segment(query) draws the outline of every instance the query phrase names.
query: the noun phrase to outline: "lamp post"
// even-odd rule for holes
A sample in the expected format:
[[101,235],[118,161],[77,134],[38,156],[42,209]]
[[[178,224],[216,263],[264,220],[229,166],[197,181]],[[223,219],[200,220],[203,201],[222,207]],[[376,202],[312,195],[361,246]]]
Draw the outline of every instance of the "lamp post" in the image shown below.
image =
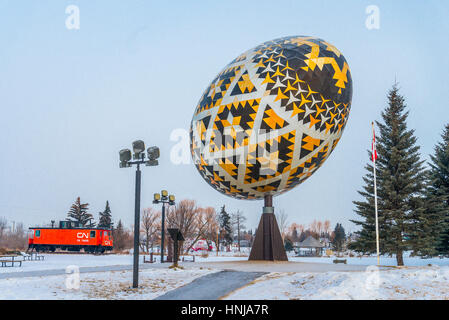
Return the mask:
[[162,203],[162,209],[161,230],[161,263],[165,262],[164,261],[164,249],[165,227],[165,205],[167,202],[170,206],[175,204],[175,196],[173,195],[168,195],[168,194],[167,190],[163,190],[162,189],[161,194],[157,193],[154,194],[154,198],[153,203],[155,204]]
[[147,166],[158,166],[158,159],[160,155],[159,148],[154,146],[147,149],[147,160],[145,160],[145,143],[141,140],[137,140],[132,143],[133,149],[133,161],[131,161],[131,150],[127,149],[123,149],[119,151],[120,159],[120,168],[125,168],[130,167],[134,164],[138,167],[136,168],[135,201],[135,212],[134,235],[133,270],[133,288],[138,288],[138,275],[139,253],[139,244],[140,222],[140,204],[141,182],[141,176],[140,165],[144,164]]

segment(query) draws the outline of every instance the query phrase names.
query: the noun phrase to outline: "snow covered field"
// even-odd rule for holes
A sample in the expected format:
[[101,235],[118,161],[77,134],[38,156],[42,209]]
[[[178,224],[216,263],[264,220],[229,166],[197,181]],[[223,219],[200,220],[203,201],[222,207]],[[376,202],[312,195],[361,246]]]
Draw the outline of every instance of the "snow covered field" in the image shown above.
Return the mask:
[[[178,287],[185,285],[197,278],[222,269],[220,262],[226,262],[248,260],[247,256],[241,256],[236,252],[224,252],[217,256],[213,251],[208,257],[196,256],[195,263],[189,262],[180,263],[185,269],[172,270],[168,268],[169,264],[142,264],[139,279],[140,287],[137,291],[130,288],[132,281],[132,270],[117,271],[105,270],[111,266],[131,266],[133,255],[121,255],[45,254],[45,261],[24,261],[21,267],[0,268],[0,300],[5,299],[152,299]],[[376,257],[346,258],[348,265],[360,265],[363,271],[337,272],[333,263],[334,257],[310,258],[289,256],[289,261],[316,263],[320,263],[327,268],[322,272],[296,272],[296,267],[290,272],[280,272],[289,270],[281,270],[274,265],[270,265],[268,274],[229,294],[226,299],[412,299],[449,299],[449,259],[422,259],[408,256],[404,259],[406,266],[400,268],[392,267],[376,269]],[[67,267],[73,265],[77,268],[90,267],[101,267],[100,272],[93,272],[89,269],[79,274],[79,288],[72,288],[68,282],[72,275],[64,273]],[[396,262],[394,257],[381,257],[382,266],[394,266]],[[58,274],[52,274],[49,270],[64,270]]]
[[133,255],[119,255],[115,254],[105,255],[72,254],[41,254],[44,256],[44,260],[36,261],[23,261],[21,267],[8,267],[0,268],[0,273],[20,272],[44,270],[63,269],[70,265],[76,265],[79,267],[107,266],[112,265],[131,265],[133,261]]
[[[46,270],[63,269],[70,265],[76,265],[79,267],[89,267],[118,265],[122,266],[127,265],[132,265],[134,257],[130,254],[86,255],[88,254],[42,254],[46,257],[41,261],[24,261],[21,267],[10,267],[0,268],[0,274],[4,273],[32,271]],[[220,252],[218,257],[215,252],[211,252],[206,259],[200,255],[195,255],[195,262],[235,261],[248,260],[247,252]],[[436,266],[449,266],[449,258],[441,259],[437,258],[427,259],[422,259],[418,257],[409,257],[407,254],[404,258],[405,266],[426,266],[429,264]],[[333,264],[334,257],[299,257],[289,256],[289,261],[307,262]],[[361,258],[353,257],[345,257],[347,264],[356,265],[377,265],[377,260],[375,256]],[[396,261],[394,257],[381,257],[381,265],[388,266],[396,266]],[[160,261],[160,257],[155,255],[156,261]],[[142,263],[143,256],[139,259]]]
[[0,280],[0,300],[10,299],[41,300],[66,300],[105,299],[109,300],[118,299],[152,299],[171,290],[184,285],[192,281],[197,278],[218,270],[194,268],[186,269],[148,269],[139,271],[139,289],[131,289],[132,283],[132,271],[118,271],[106,272],[84,273],[79,273],[79,287],[72,274],[56,276],[49,276],[18,278],[12,278]]
[[[409,257],[408,255],[404,257],[404,266],[428,266],[429,264],[433,265],[442,266],[449,266],[449,258],[442,259],[438,258],[422,259],[418,257]],[[364,257],[360,258],[354,257],[344,257],[338,259],[347,259],[347,264],[356,265],[377,265],[377,257],[373,256],[368,257]],[[326,263],[332,264],[335,257],[294,257],[288,256],[289,261],[307,262]],[[380,264],[384,266],[396,266],[396,258],[392,257],[382,256],[380,259]]]
[[316,273],[271,273],[256,280],[251,284],[235,291],[226,297],[226,299],[267,299],[271,300],[284,299],[337,300],[356,299],[366,300],[377,299],[387,300],[400,299],[449,299],[449,267],[414,267],[377,271],[375,267],[365,272],[338,272]]
[[[88,255],[88,254],[44,254],[44,260],[36,261],[23,261],[21,267],[8,267],[0,268],[0,274],[5,273],[17,272],[36,271],[47,270],[64,269],[70,265],[75,265],[79,267],[116,266],[133,265],[133,256],[129,254]],[[215,254],[211,254],[206,258],[199,256],[195,256],[195,262],[230,261],[248,260],[248,256],[235,257],[230,254],[217,256]],[[160,262],[160,256],[155,256],[156,262]],[[141,256],[139,261],[142,265],[143,256]],[[145,256],[149,261],[149,255]],[[151,264],[143,264],[147,266]]]

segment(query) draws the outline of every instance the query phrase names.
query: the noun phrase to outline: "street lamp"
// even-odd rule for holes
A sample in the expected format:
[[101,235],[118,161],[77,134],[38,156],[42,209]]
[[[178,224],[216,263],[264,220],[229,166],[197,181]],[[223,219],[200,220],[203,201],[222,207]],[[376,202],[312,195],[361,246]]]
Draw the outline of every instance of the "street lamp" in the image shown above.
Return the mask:
[[138,288],[138,274],[139,252],[140,215],[140,204],[141,182],[141,176],[140,165],[144,164],[147,166],[154,166],[158,165],[159,152],[159,148],[154,146],[148,149],[148,160],[145,160],[145,143],[141,140],[137,140],[132,143],[133,153],[133,161],[131,161],[131,150],[127,149],[123,149],[119,151],[120,164],[120,168],[125,168],[130,167],[135,164],[137,165],[136,174],[135,197],[135,215],[134,232],[133,275],[133,288]]
[[163,190],[162,189],[161,194],[157,193],[154,194],[154,198],[153,203],[155,204],[162,203],[162,216],[161,237],[161,263],[165,262],[164,261],[164,249],[165,227],[165,205],[167,202],[170,206],[175,204],[175,196],[173,195],[168,195],[168,194],[167,190]]

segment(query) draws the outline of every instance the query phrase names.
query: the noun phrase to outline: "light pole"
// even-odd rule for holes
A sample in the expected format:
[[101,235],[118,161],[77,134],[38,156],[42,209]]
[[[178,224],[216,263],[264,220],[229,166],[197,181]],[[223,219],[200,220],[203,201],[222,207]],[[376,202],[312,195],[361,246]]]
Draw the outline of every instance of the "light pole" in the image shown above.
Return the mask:
[[144,164],[147,166],[158,166],[158,159],[160,155],[159,148],[154,146],[147,149],[148,159],[145,161],[145,143],[141,140],[137,140],[132,143],[134,155],[133,156],[134,161],[131,161],[131,151],[128,149],[123,149],[119,152],[120,158],[120,168],[125,168],[130,167],[134,164],[137,164],[135,186],[135,212],[134,235],[133,270],[133,288],[138,288],[138,275],[139,253],[139,244],[140,222],[140,204],[141,182],[141,176],[140,165]]
[[165,190],[161,190],[161,194],[157,193],[154,194],[154,198],[153,203],[155,204],[162,203],[162,207],[161,236],[161,263],[165,262],[164,261],[164,249],[165,227],[165,205],[167,202],[170,206],[175,204],[175,196],[173,195],[168,195],[168,192]]

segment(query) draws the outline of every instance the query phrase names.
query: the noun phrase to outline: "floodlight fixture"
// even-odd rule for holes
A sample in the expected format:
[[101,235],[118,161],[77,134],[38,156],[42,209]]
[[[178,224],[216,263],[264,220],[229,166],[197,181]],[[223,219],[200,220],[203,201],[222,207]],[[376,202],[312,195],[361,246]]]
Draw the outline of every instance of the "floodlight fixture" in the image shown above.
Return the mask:
[[170,205],[174,205],[175,203],[175,196],[173,195],[169,195],[167,190],[162,190],[160,194],[159,193],[155,193],[153,203],[155,204],[162,203],[162,207],[161,226],[161,263],[165,262],[164,261],[164,250],[165,228],[165,216],[166,204]]
[[127,163],[131,160],[131,151],[128,149],[123,149],[119,151],[120,161],[120,168],[130,167],[130,164]]
[[159,193],[155,193],[154,196],[153,204],[154,203],[156,204],[159,203],[161,199],[161,195]]
[[[135,203],[134,218],[134,242],[133,265],[133,288],[138,288],[138,276],[139,272],[138,268],[139,262],[139,251],[140,241],[139,237],[140,231],[140,206],[141,184],[141,173],[140,166],[144,164],[147,166],[154,166],[158,165],[158,161],[156,160],[159,156],[159,149],[156,147],[149,148],[148,153],[148,159],[145,159],[145,143],[141,140],[137,140],[132,143],[133,156],[132,154],[130,149],[123,149],[119,151],[120,161],[120,168],[131,167],[132,165],[136,165]],[[153,203],[160,203],[161,196],[155,194]],[[130,160],[133,157],[133,161]]]
[[147,151],[149,160],[155,160],[159,158],[160,156],[160,151],[158,147],[157,146],[153,146],[147,149]]
[[158,160],[149,160],[145,162],[145,165],[148,166],[157,166],[158,164]]
[[137,140],[132,143],[134,155],[134,159],[140,159],[141,157],[141,153],[145,151],[145,145],[144,141],[140,140]]
[[170,195],[169,198],[169,205],[174,205],[175,203],[175,196],[174,195]]

